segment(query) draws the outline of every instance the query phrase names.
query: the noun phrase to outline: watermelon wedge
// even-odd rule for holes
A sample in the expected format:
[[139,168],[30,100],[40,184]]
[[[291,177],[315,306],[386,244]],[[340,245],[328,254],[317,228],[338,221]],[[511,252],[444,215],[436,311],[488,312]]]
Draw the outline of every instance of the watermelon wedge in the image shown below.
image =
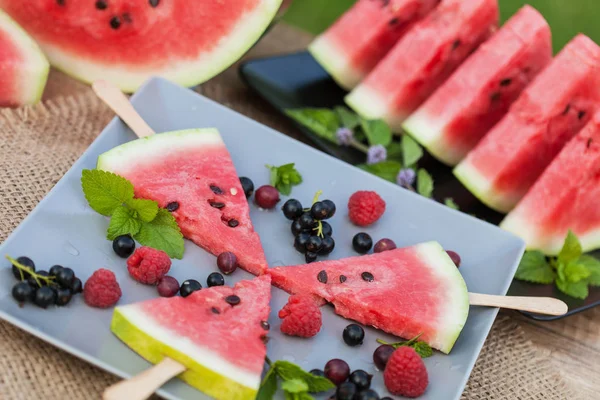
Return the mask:
[[421,19],[437,5],[440,0],[359,0],[326,31],[312,42],[308,49],[313,56],[340,86],[349,90],[355,87],[375,66],[407,31],[412,27],[415,22]]
[[479,143],[455,169],[454,174],[473,194],[490,207],[502,212],[508,212],[516,205],[563,147],[589,120],[594,111],[600,104],[600,48],[590,39],[583,35],[578,35],[559,53],[548,67],[540,73],[511,107],[509,112]]
[[332,303],[339,315],[404,338],[411,338],[422,333],[420,338],[444,353],[450,352],[466,321],[469,310],[469,302],[466,284],[458,270],[443,248],[437,242],[428,242],[409,247],[369,255],[297,266],[273,268],[269,270],[274,285],[292,294],[310,294]]
[[225,1],[151,0],[124,1],[120,0],[81,1],[33,0],[22,1],[0,0],[0,8],[13,17],[40,45],[54,66],[79,79],[90,82],[100,79],[111,81],[125,91],[134,92],[144,81],[153,76],[161,76],[185,86],[192,86],[208,80],[238,60],[261,36],[278,11],[283,0],[229,0]]
[[518,204],[507,216],[500,226],[523,238],[530,249],[540,250],[549,255],[555,255],[559,253],[569,230],[573,231],[578,237],[585,252],[600,248],[600,208],[597,200],[600,195],[600,114],[596,114],[586,126],[568,143]]
[[397,133],[402,130],[402,122],[423,103],[482,42],[487,39],[496,28],[499,16],[497,0],[442,0],[439,6],[420,22],[414,25],[374,69],[346,98],[347,104],[363,117],[375,119],[384,119]]
[[422,144],[436,158],[449,165],[456,165],[499,120],[507,113],[510,106],[533,79],[552,59],[552,45],[550,28],[540,13],[530,6],[525,6],[517,13],[490,39],[481,45],[433,95],[413,114],[403,124],[403,129]]
[[[232,288],[223,286],[199,290],[186,297],[159,298],[115,308],[111,325],[112,332],[133,350],[152,363],[158,363],[167,356],[186,366],[187,370],[178,376],[185,382],[216,399],[238,400],[255,399],[259,387],[266,354],[264,339],[268,332],[264,327],[269,315],[270,277],[266,275],[248,281],[241,281]],[[240,304],[232,305],[226,299],[231,296],[237,296]]]
[[49,63],[37,45],[18,24],[0,9],[0,107],[13,107],[37,103],[40,99],[46,84],[49,68]]
[[224,252],[233,252],[237,256],[240,267],[256,275],[260,275],[268,268],[259,236],[254,230],[249,214],[249,207],[234,166],[218,131],[214,129],[192,129],[159,134],[125,143],[101,155],[98,160],[98,169],[109,171],[127,178],[133,184],[136,197],[155,200],[163,208],[174,202],[178,206],[173,213],[184,236],[213,254],[218,255]]

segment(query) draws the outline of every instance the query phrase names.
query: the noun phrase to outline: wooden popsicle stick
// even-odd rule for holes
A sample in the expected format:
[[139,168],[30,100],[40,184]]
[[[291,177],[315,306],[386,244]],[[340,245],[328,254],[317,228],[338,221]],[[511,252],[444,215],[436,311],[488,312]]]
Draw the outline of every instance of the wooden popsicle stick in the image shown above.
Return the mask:
[[122,93],[120,89],[110,82],[102,80],[93,82],[92,87],[97,96],[107,104],[130,128],[139,138],[150,136],[155,133],[136,111],[131,104],[128,98]]
[[166,357],[165,359],[151,368],[130,379],[119,382],[107,388],[103,394],[103,400],[143,400],[149,397],[165,383],[172,378],[185,371],[186,367],[178,362]]
[[541,314],[560,316],[565,314],[569,311],[567,304],[560,300],[555,298],[545,297],[536,297],[502,296],[483,294],[469,293],[469,301],[471,305],[503,308],[536,313]]

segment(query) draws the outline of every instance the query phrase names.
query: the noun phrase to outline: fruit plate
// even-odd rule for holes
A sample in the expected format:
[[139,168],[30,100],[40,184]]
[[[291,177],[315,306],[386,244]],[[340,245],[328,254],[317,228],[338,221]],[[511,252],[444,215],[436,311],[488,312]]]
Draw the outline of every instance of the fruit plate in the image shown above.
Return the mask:
[[[319,65],[307,51],[292,54],[247,61],[240,68],[240,74],[243,80],[280,112],[289,108],[318,107],[331,107],[344,104],[345,91],[339,87]],[[503,215],[487,207],[471,194],[454,176],[451,169],[427,154],[419,164],[431,173],[435,181],[435,197],[442,199],[449,197],[454,199],[462,211],[494,224],[498,224],[502,219]],[[514,279],[508,293],[517,296],[547,296],[557,298],[567,303],[570,312],[563,316],[547,316],[523,312],[526,316],[540,320],[555,320],[600,305],[600,288],[590,288],[588,299],[582,300],[565,295],[553,285],[536,285]],[[339,147],[318,137],[304,127],[296,124],[299,130],[319,148],[328,153],[351,164],[364,163],[365,158],[364,154],[350,147]],[[593,254],[600,257],[600,250]]]
[[[365,230],[376,239],[390,237],[401,247],[435,239],[446,248],[459,252],[463,259],[461,271],[470,290],[474,292],[502,295],[507,291],[524,248],[522,240],[492,225],[409,192],[266,127],[193,92],[160,79],[153,79],[145,84],[131,99],[135,107],[156,132],[198,127],[215,127],[220,130],[239,173],[252,178],[257,186],[268,183],[269,174],[264,164],[279,165],[295,161],[305,181],[293,189],[293,197],[309,202],[317,190],[323,190],[325,196],[338,204],[339,213],[331,221],[338,247],[329,257],[339,258],[354,255],[350,239],[360,230],[351,224],[344,213],[345,203],[353,192],[360,189],[375,190],[388,202],[384,218]],[[98,155],[136,137],[119,119],[115,118],[45,198],[0,247],[0,255],[30,256],[43,269],[55,263],[71,267],[83,281],[95,270],[102,267],[114,270],[123,292],[119,305],[156,297],[156,289],[138,284],[129,277],[123,259],[117,257],[105,236],[108,220],[90,209],[80,188],[81,170],[95,167]],[[9,293],[15,281],[9,268],[0,268],[0,316],[15,325],[85,360],[119,376],[129,377],[148,368],[149,364],[120,342],[109,330],[112,310],[90,309],[78,295],[67,307],[43,310],[28,304],[20,308]],[[342,331],[349,322],[338,316],[328,307],[324,307],[323,330],[313,339],[290,338],[280,334],[277,313],[287,301],[287,294],[274,287],[270,319],[271,329],[268,354],[271,359],[292,361],[306,369],[321,368],[331,358],[347,359],[352,369],[363,369],[374,374],[373,387],[383,396],[385,392],[381,373],[375,371],[371,356],[377,346],[376,339],[393,340],[394,338],[368,327],[363,346],[350,348],[342,341]],[[426,361],[431,383],[423,399],[458,399],[461,393],[497,313],[496,309],[471,307],[468,321],[450,355],[437,353]],[[269,266],[303,263],[303,257],[293,249],[289,222],[280,211],[265,211],[251,205],[251,217],[262,239]],[[187,241],[184,259],[174,261],[170,274],[180,281],[193,278],[205,283],[207,275],[216,270],[215,257]],[[196,390],[177,380],[171,380],[158,394],[170,399],[202,398]],[[225,278],[227,285],[252,277],[243,270]]]

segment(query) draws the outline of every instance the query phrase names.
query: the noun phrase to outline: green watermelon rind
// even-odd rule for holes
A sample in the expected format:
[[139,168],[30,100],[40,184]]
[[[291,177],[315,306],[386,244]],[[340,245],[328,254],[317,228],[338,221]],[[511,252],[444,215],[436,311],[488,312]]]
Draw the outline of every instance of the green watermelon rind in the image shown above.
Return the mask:
[[[225,360],[221,359],[214,353],[202,360],[207,362],[205,366],[197,360],[189,357],[186,352],[180,351],[168,345],[163,341],[159,340],[146,332],[153,329],[146,323],[143,330],[136,326],[130,319],[136,309],[136,305],[121,307],[115,307],[111,324],[111,331],[122,341],[137,353],[150,362],[156,364],[168,357],[186,366],[187,370],[178,376],[179,378],[209,395],[217,399],[250,400],[255,398],[260,384],[260,374],[256,374],[255,385],[249,387],[234,379],[240,376],[239,368],[232,365],[228,373],[220,374],[207,366],[226,365],[230,364]],[[177,334],[173,333],[173,339],[177,338]]]
[[362,72],[352,67],[349,62],[340,49],[328,39],[327,35],[321,35],[314,40],[308,47],[308,51],[315,59],[341,87],[347,90],[351,90],[360,83],[364,76]]
[[283,0],[261,0],[251,15],[246,15],[241,20],[242,25],[233,30],[234,34],[220,39],[217,49],[218,53],[202,54],[195,60],[190,61],[184,60],[169,59],[167,66],[156,68],[140,66],[129,66],[125,64],[101,64],[87,61],[74,54],[63,51],[49,43],[40,42],[41,46],[54,67],[75,78],[87,83],[92,83],[97,80],[101,79],[109,81],[116,85],[125,92],[130,93],[136,91],[145,81],[154,76],[160,76],[185,87],[192,87],[207,81],[232,65],[237,61],[259,40],[275,17],[281,5]]
[[35,104],[40,101],[45,88],[50,69],[50,64],[42,51],[36,42],[29,36],[25,30],[4,12],[0,9],[0,25],[6,31],[17,46],[30,61],[28,65],[31,73],[27,75],[29,79],[25,84],[29,87],[23,93],[23,97],[20,105]]

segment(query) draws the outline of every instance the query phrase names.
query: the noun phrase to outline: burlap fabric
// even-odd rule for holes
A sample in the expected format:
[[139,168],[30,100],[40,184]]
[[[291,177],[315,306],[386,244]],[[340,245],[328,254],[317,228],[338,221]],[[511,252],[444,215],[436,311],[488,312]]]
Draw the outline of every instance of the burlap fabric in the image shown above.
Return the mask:
[[[0,225],[0,241],[5,240],[8,235],[45,195],[84,151],[113,115],[92,93],[88,87],[72,80],[59,73],[52,72],[43,104],[35,107],[0,111]],[[116,378],[4,322],[0,322],[0,399],[99,399],[104,388],[115,382]],[[506,315],[497,320],[474,369],[463,395],[463,399],[510,399],[531,400],[576,398],[550,364],[549,359],[537,353],[516,321]],[[236,69],[232,68],[198,89],[203,94],[272,127],[295,136],[293,127],[247,90],[237,77]],[[305,47],[309,37],[290,28],[282,26],[275,29],[252,51],[251,56],[288,52]]]

